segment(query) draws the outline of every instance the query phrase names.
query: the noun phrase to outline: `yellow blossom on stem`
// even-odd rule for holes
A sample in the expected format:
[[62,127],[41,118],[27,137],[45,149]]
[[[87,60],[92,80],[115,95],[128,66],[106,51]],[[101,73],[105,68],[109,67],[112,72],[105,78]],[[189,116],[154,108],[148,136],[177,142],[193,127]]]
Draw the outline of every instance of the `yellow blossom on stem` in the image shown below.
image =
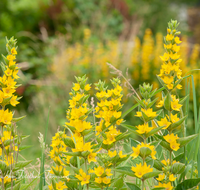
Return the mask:
[[81,181],[81,185],[88,184],[90,179],[90,175],[87,175],[81,168],[79,171],[80,175],[76,174],[75,177],[79,179]]
[[150,164],[148,167],[145,161],[144,165],[141,165],[141,162],[140,164],[136,164],[136,167],[132,167],[131,169],[134,173],[135,171],[135,175],[139,178],[143,178],[141,177],[145,174],[153,171],[153,168],[150,168]]
[[98,168],[94,168],[94,173],[99,177],[103,175],[104,173],[104,168],[100,166],[96,167]]
[[173,176],[175,175],[171,174],[169,176],[169,180],[171,181],[175,181],[176,179],[177,178]]
[[163,181],[161,180],[165,179],[165,174],[163,173],[164,174],[159,174],[159,177],[155,179],[159,180],[157,181]]
[[93,161],[94,162],[96,162],[95,156],[96,158],[97,153],[90,153],[87,158],[88,158],[88,161],[89,163]]
[[162,119],[160,120],[162,121],[157,121],[158,125],[160,126],[164,126],[163,129],[167,129],[171,123],[171,122],[168,121],[166,117]]
[[108,150],[108,154],[110,158],[111,156],[111,158],[117,155],[117,154],[116,150],[112,152],[113,151]]
[[183,105],[179,104],[179,100],[174,100],[176,101],[171,101],[171,108],[176,111],[180,111],[180,109],[182,106]]
[[123,155],[121,150],[119,153],[119,157],[122,158],[127,157],[127,155]]
[[178,139],[180,138],[178,136],[173,134],[172,132],[171,134],[169,134],[165,136],[164,137],[165,140],[169,143],[171,143],[177,140]]

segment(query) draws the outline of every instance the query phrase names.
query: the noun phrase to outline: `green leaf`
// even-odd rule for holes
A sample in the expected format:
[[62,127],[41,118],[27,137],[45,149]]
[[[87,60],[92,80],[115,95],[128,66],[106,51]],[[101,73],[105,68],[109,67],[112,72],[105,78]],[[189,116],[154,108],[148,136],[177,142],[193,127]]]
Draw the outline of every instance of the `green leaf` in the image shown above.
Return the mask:
[[123,133],[119,135],[116,137],[116,141],[118,141],[122,139],[124,139],[130,135],[131,133],[130,133],[127,132]]
[[169,112],[171,109],[171,97],[170,93],[168,93],[164,100],[164,104],[165,110],[166,108]]
[[3,173],[7,170],[7,166],[6,163],[0,160],[0,169]]
[[127,187],[131,190],[141,190],[138,186],[132,183],[127,182],[125,183]]
[[121,176],[120,178],[115,181],[114,180],[113,187],[116,187],[118,189],[122,188],[124,184],[123,182],[123,178]]
[[175,162],[172,166],[172,173],[176,174],[180,174],[184,171],[185,167],[185,164],[176,162],[176,164]]
[[148,108],[152,107],[154,104],[158,99],[159,98],[156,98],[148,104],[147,107]]
[[151,97],[164,90],[166,88],[164,87],[161,88],[156,91],[155,90],[150,93],[150,97]]
[[156,139],[157,141],[158,139],[163,141],[160,142],[160,145],[170,151],[171,151],[170,144],[168,142],[167,143],[163,137],[157,134],[154,134],[154,136]]
[[20,161],[16,163],[14,168],[13,171],[16,171],[23,168],[28,165],[28,164],[32,162],[32,160],[30,161]]
[[138,130],[137,127],[131,125],[125,124],[121,124],[121,126],[127,129],[131,132],[137,135],[141,136],[141,134],[137,133],[136,130]]
[[138,98],[133,95],[134,99],[144,108],[145,108],[145,105],[143,101],[138,99]]
[[198,179],[189,179],[182,181],[184,182],[179,183],[175,189],[176,190],[186,190],[196,187],[200,182],[200,178],[196,178]]
[[137,107],[138,107],[139,104],[138,103],[136,104],[127,110],[127,111],[123,113],[121,118],[123,118],[129,113]]
[[19,148],[19,152],[20,151],[33,147],[33,145],[23,145],[25,146],[20,146]]
[[21,117],[15,118],[14,118],[11,120],[16,122],[19,121],[24,118],[26,117],[26,115]]
[[162,127],[158,127],[153,129],[145,135],[147,136],[145,137],[148,137],[153,135],[162,129],[164,126],[160,126]]
[[187,117],[188,116],[186,116],[182,118],[176,122],[171,124],[168,128],[169,131],[171,131],[175,129],[181,125]]
[[64,154],[68,156],[81,156],[81,152],[61,152]]
[[141,147],[140,150],[140,156],[143,158],[145,158],[151,154],[151,149],[147,147]]
[[12,187],[12,189],[11,188],[10,186],[10,188],[6,188],[6,190],[15,190],[19,190],[20,188],[20,183],[16,184]]
[[118,167],[115,169],[113,169],[114,171],[124,174],[134,177],[137,177],[133,174],[135,173],[131,170],[131,167],[127,166],[123,166],[125,167]]
[[189,94],[184,97],[180,99],[179,104],[183,104],[187,99],[188,97],[189,99]]
[[146,180],[146,179],[151,178],[157,176],[163,172],[161,171],[154,171],[156,172],[151,172],[144,174],[142,178]]
[[71,148],[75,148],[75,146],[74,141],[70,138],[68,137],[63,139],[66,146],[70,147]]
[[167,188],[161,187],[156,187],[158,188],[154,188],[151,190],[165,190]]
[[184,146],[194,139],[199,135],[197,134],[195,134],[190,136],[184,137],[177,139],[177,143],[179,143],[181,148],[182,147]]

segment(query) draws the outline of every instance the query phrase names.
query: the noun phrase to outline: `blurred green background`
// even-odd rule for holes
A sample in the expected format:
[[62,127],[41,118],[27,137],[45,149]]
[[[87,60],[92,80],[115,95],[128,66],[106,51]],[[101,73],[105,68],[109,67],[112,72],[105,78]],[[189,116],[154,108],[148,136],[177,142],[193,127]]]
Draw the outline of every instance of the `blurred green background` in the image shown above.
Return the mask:
[[[61,128],[65,121],[65,115],[68,104],[68,96],[73,82],[75,82],[74,75],[79,76],[87,74],[89,83],[98,82],[99,79],[109,81],[109,79],[116,76],[111,74],[106,62],[109,62],[125,73],[128,67],[129,71],[127,76],[136,90],[143,81],[153,83],[155,87],[159,87],[156,81],[155,75],[159,70],[159,57],[162,53],[162,41],[163,37],[166,33],[167,23],[172,19],[176,19],[181,23],[179,29],[182,33],[181,37],[183,41],[182,53],[184,61],[184,66],[183,70],[193,69],[199,67],[199,48],[200,38],[199,34],[200,24],[200,1],[198,0],[138,0],[136,1],[130,0],[35,0],[0,0],[0,52],[5,55],[5,36],[9,38],[13,36],[18,39],[18,51],[17,60],[21,68],[19,82],[23,85],[17,89],[17,94],[23,96],[20,104],[16,109],[16,115],[27,115],[24,119],[18,123],[19,129],[23,134],[30,134],[30,136],[24,143],[29,144],[34,146],[22,154],[28,158],[40,156],[40,149],[38,140],[39,132],[44,133],[47,121],[48,111],[50,110],[49,128],[47,141],[50,143],[52,137],[60,125]],[[129,97],[124,97],[124,111],[134,104],[133,98]],[[188,120],[189,124],[188,133],[191,133],[193,129],[193,118]],[[125,118],[130,124],[132,115]],[[195,80],[198,85],[199,77],[196,75]],[[124,91],[127,96],[128,89],[124,86]],[[90,94],[93,95],[94,89]],[[144,74],[148,71],[148,75]]]

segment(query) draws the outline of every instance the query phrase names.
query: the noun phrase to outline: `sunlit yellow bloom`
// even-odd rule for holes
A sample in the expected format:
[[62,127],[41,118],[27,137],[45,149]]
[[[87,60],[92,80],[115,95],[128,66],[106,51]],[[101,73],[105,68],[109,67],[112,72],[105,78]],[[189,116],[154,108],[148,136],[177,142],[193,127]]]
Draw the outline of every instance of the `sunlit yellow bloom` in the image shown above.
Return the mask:
[[175,175],[171,174],[169,176],[169,180],[171,181],[175,181],[176,179],[177,178],[173,176]]
[[79,91],[80,87],[80,84],[76,83],[75,83],[73,88],[71,88],[75,91]]
[[171,134],[169,134],[163,137],[168,143],[171,143],[177,140],[178,139],[180,138],[176,135],[178,134],[174,135],[172,132]]
[[113,151],[108,150],[108,153],[109,157],[113,157],[117,155],[117,151],[116,150],[112,152]]
[[173,40],[174,36],[171,34],[167,34],[166,39],[166,41],[170,41]]
[[164,172],[163,174],[159,174],[159,177],[155,179],[159,180],[157,181],[162,181],[165,177],[165,176]]
[[171,108],[176,111],[180,111],[180,109],[182,106],[183,105],[179,104],[179,100],[174,100],[176,101],[171,101]]
[[148,167],[145,161],[144,165],[141,165],[141,162],[140,164],[136,164],[136,167],[132,167],[131,170],[136,173],[134,174],[139,178],[140,178],[145,174],[153,171],[153,168],[150,168],[150,164]]
[[100,166],[96,167],[98,168],[94,168],[94,173],[99,177],[103,175],[104,173],[104,168]]
[[171,122],[168,121],[166,117],[162,119],[160,120],[162,121],[158,121],[156,122],[160,125],[158,126],[166,126],[162,129],[167,129],[171,123]]
[[90,153],[87,158],[88,158],[88,161],[89,163],[93,161],[94,162],[96,162],[95,156],[96,158],[97,153]]
[[11,54],[16,55],[17,53],[17,52],[14,46],[11,50]]
[[180,148],[180,144],[175,141],[174,141],[170,143],[170,148],[175,151],[176,151]]
[[81,175],[76,174],[75,177],[79,179],[81,181],[81,185],[88,184],[90,179],[90,175],[88,175],[84,172],[82,171],[84,170],[80,169],[79,172]]
[[85,91],[89,91],[90,89],[91,88],[89,84],[87,84],[84,88]]
[[179,40],[179,37],[175,37],[175,39],[174,39],[176,44],[180,44],[182,41]]

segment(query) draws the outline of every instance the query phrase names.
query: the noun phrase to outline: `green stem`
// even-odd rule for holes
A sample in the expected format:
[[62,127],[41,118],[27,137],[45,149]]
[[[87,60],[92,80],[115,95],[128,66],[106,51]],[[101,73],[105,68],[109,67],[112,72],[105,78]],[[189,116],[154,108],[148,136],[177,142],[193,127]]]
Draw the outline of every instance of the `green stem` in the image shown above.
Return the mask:
[[144,179],[142,179],[142,190],[146,190],[144,188]]

